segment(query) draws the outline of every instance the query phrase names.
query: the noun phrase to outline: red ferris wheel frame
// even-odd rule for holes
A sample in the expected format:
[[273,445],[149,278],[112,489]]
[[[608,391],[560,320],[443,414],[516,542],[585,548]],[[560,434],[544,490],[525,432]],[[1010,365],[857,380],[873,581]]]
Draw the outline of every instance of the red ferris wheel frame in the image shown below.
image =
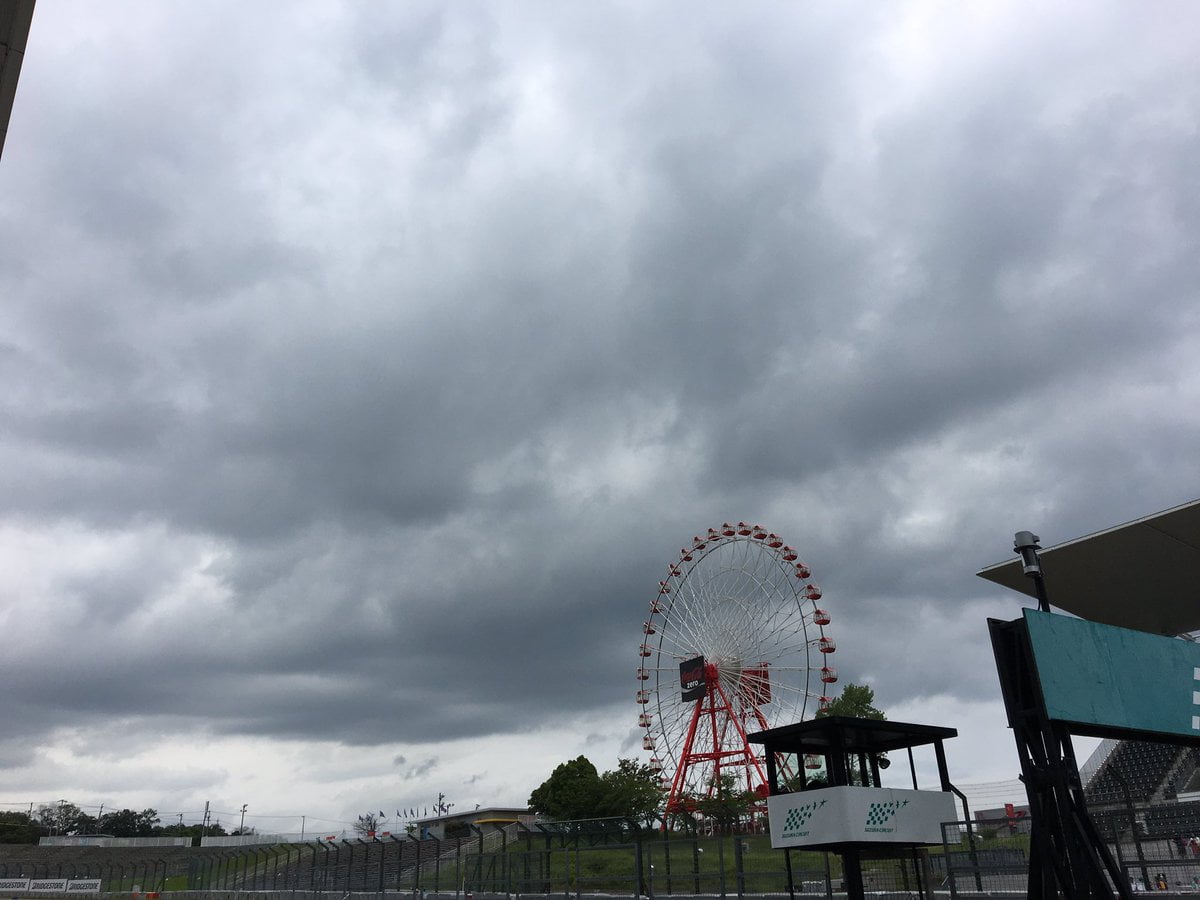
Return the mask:
[[[651,764],[660,774],[660,786],[666,794],[663,817],[694,813],[696,800],[715,797],[726,784],[723,776],[732,776],[738,789],[766,796],[764,762],[746,738],[749,733],[800,720],[831,702],[825,689],[838,678],[828,659],[837,647],[825,631],[831,616],[815,604],[823,594],[811,578],[811,571],[779,537],[760,526],[739,522],[696,536],[669,567],[644,625],[637,699],[642,709],[638,722],[645,730],[642,747],[653,752]],[[685,700],[683,677],[691,678]]]

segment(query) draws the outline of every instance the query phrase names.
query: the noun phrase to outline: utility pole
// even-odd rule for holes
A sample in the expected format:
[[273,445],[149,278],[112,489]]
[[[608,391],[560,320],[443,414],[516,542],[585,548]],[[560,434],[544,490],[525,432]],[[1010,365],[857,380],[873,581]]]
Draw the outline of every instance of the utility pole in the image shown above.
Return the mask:
[[239,825],[239,834],[244,833],[244,823],[245,815],[249,804],[243,804],[241,808],[241,817]]
[[206,800],[201,827],[201,837],[202,841],[206,834],[207,828],[210,823],[210,802]]

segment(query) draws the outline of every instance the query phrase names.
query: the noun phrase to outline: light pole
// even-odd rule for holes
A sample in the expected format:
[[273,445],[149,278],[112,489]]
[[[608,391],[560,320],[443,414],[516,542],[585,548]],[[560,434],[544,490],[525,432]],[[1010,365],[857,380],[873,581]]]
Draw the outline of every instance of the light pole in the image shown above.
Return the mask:
[[1023,574],[1033,579],[1040,612],[1049,612],[1050,608],[1046,591],[1044,577],[1041,569],[1039,553],[1040,549],[1038,536],[1028,531],[1021,531],[1014,534],[1014,552],[1020,555],[1022,559]]

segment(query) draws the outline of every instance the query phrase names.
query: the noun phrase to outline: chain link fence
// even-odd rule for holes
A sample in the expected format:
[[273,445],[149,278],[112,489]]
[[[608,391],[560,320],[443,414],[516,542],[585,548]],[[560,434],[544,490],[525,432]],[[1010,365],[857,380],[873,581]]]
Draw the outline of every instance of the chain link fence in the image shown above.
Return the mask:
[[[943,823],[943,852],[929,855],[938,888],[946,890],[954,900],[960,897],[986,897],[1025,892],[1027,887],[1031,821],[1028,817]],[[1147,829],[1146,823],[1162,805],[1131,806],[1118,810],[1094,810],[1092,817],[1109,850],[1134,892],[1186,894],[1200,894],[1200,842],[1181,832],[1163,833]]]

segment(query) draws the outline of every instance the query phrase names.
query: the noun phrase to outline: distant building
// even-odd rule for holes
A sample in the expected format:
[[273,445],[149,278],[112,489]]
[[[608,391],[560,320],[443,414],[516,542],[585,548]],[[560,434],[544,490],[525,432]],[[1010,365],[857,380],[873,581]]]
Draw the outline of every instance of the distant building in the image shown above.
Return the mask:
[[1030,814],[1028,805],[1019,805],[1007,802],[1003,807],[980,810],[976,811],[974,815],[976,826],[982,829],[1004,829],[1013,834],[1030,834],[1031,826]]
[[422,840],[433,839],[443,840],[449,838],[470,836],[476,833],[471,827],[487,830],[494,830],[493,826],[502,826],[515,823],[532,826],[537,816],[527,808],[487,807],[465,812],[413,819],[412,824],[416,826],[415,836]]

